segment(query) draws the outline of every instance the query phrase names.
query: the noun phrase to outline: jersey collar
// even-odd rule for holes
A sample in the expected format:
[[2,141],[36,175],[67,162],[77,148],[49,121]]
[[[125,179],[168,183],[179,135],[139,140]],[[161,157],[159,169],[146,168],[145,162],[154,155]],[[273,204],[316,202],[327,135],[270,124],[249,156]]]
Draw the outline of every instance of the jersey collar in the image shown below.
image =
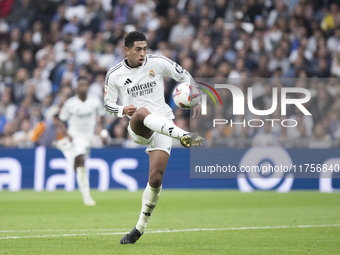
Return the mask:
[[76,96],[77,100],[81,102],[81,103],[85,103],[88,99],[88,93],[85,101],[82,101],[77,94]]
[[[129,70],[134,70],[140,68],[141,66],[134,68],[130,68],[132,67],[128,66],[127,62],[127,58],[126,57],[123,61],[123,65]],[[145,59],[142,65],[143,66],[145,66],[148,60],[148,58],[146,54]]]

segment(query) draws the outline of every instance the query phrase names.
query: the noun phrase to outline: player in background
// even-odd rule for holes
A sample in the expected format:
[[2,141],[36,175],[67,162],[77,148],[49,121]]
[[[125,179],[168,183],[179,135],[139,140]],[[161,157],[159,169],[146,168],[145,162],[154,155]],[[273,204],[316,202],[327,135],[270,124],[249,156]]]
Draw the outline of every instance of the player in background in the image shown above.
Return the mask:
[[[172,110],[165,102],[164,95],[164,86],[163,77],[168,76],[179,82],[188,82],[194,85],[194,81],[189,73],[176,63],[165,57],[157,55],[147,55],[147,44],[145,34],[136,31],[129,33],[125,39],[125,49],[127,56],[123,61],[108,71],[105,83],[105,108],[111,114],[121,117],[126,115],[131,119],[127,130],[134,141],[139,144],[147,145],[146,153],[149,153],[149,179],[145,190],[142,197],[142,210],[137,224],[134,229],[120,240],[120,244],[128,244],[135,243],[143,233],[146,227],[152,213],[156,205],[161,192],[163,175],[165,171],[170,154],[173,139],[179,139],[181,143],[184,147],[199,146],[203,144],[203,138],[183,130],[176,126],[172,120],[174,117]],[[200,104],[193,109],[193,117],[201,117]],[[118,96],[123,105],[117,105]]]
[[[85,166],[85,160],[89,157],[90,153],[91,140],[93,138],[97,121],[97,116],[100,116],[103,124],[104,121],[105,110],[100,99],[95,96],[88,95],[89,83],[88,79],[85,77],[79,77],[77,90],[75,96],[68,99],[64,104],[59,114],[58,125],[63,134],[64,138],[54,143],[55,147],[61,150],[67,160],[72,166],[76,172],[77,183],[83,199],[84,204],[88,206],[93,206],[97,203],[92,198],[90,194],[89,179]],[[68,126],[67,130],[64,122],[67,122]]]

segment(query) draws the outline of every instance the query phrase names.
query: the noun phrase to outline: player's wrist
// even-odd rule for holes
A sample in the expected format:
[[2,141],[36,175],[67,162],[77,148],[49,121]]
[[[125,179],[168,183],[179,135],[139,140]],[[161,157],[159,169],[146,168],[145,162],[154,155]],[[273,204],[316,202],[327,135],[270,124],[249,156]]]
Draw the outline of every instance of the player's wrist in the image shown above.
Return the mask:
[[128,106],[124,106],[123,109],[122,114],[127,114],[128,112]]
[[71,142],[73,140],[72,136],[71,136],[68,134],[66,134],[66,136]]

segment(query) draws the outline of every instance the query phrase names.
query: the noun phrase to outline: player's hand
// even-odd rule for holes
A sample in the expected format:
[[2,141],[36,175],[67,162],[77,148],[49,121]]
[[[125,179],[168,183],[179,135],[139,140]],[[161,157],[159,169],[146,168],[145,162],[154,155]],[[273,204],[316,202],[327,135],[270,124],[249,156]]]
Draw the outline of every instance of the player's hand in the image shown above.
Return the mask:
[[123,114],[128,114],[126,115],[132,116],[133,114],[137,109],[137,107],[133,105],[128,105],[130,106],[125,106],[123,110]]
[[201,112],[201,104],[199,104],[194,107],[193,108],[193,114],[192,118],[198,118],[196,119],[200,120],[202,115]]
[[65,136],[68,138],[71,143],[73,139],[73,137],[69,135]]

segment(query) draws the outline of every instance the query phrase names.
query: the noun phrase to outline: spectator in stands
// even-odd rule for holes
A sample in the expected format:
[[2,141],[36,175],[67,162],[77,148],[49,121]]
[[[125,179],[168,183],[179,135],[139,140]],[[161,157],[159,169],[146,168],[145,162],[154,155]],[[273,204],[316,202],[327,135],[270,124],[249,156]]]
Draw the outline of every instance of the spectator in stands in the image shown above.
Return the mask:
[[283,0],[275,0],[275,8],[271,11],[269,12],[269,16],[267,20],[267,25],[268,27],[272,27],[276,22],[277,19],[280,18],[284,18],[288,17],[288,12]]
[[254,137],[252,141],[252,146],[272,146],[277,145],[277,140],[273,135],[271,132],[271,122],[266,121],[263,126]]
[[117,23],[123,23],[127,22],[128,14],[129,9],[130,7],[127,0],[118,0],[116,5],[114,7],[114,12],[113,10],[114,16],[114,22]]
[[99,30],[99,25],[100,21],[94,8],[94,3],[90,1],[89,1],[86,6],[86,13],[80,25],[80,30],[79,28],[80,33],[83,33],[85,31],[92,31],[94,34],[98,32]]
[[36,66],[33,53],[31,50],[27,49],[26,49],[22,51],[21,55],[22,57],[20,65],[20,68],[23,68],[27,70],[28,71],[28,75],[31,77]]
[[1,41],[0,44],[0,68],[4,62],[7,61],[8,57],[9,47],[8,43],[5,41]]
[[190,24],[190,20],[188,16],[187,15],[183,15],[180,19],[180,20],[179,24],[175,25],[171,30],[169,38],[169,42],[174,45],[174,46],[179,47],[188,39],[193,37],[195,32],[195,28]]
[[154,2],[150,0],[136,0],[136,2],[132,7],[131,13],[134,20],[134,21],[138,21],[141,17],[141,15],[145,15],[147,19],[150,19],[151,17],[152,12],[155,8],[156,7]]
[[94,136],[91,143],[91,148],[101,148],[107,143],[108,137],[102,137],[101,132],[103,128],[104,127],[100,124],[99,123],[96,127]]
[[33,85],[35,89],[35,96],[40,102],[48,95],[52,93],[52,85],[49,79],[43,78],[42,75],[42,70],[39,68],[35,68],[33,74],[33,78],[28,81],[27,83],[32,84],[34,84]]
[[32,38],[33,44],[37,46],[37,48],[40,48],[42,44],[43,43],[45,38],[44,37],[43,25],[41,21],[38,20],[34,22],[32,26]]
[[254,23],[255,21],[256,16],[258,16],[262,15],[262,12],[265,8],[264,3],[261,1],[251,0],[247,0],[247,4],[244,7],[245,12],[244,10],[245,15],[244,20],[247,22]]
[[312,138],[310,140],[309,144],[309,148],[330,148],[332,145],[332,141],[330,135],[328,134],[327,133],[326,129],[323,123],[318,123],[315,127],[314,129]]
[[339,116],[340,111],[339,110],[340,102],[338,98],[337,100],[333,105],[330,112],[329,117],[329,126],[330,134],[333,139],[340,139],[340,114]]
[[331,3],[329,10],[331,10],[327,14],[323,19],[321,25],[322,30],[326,32],[330,31],[330,30],[334,29],[336,21],[336,19],[340,19],[340,15],[338,3],[334,2],[335,3]]
[[16,27],[12,29],[10,33],[10,48],[15,51],[18,49],[21,43],[21,32],[20,28]]
[[331,74],[335,76],[336,77],[340,77],[340,52],[338,52],[334,54],[331,67]]
[[212,44],[214,47],[220,44],[221,43],[224,29],[224,19],[221,17],[219,17],[218,19],[217,17],[213,25],[212,29],[213,30],[209,33],[212,39]]
[[3,133],[4,127],[7,121],[6,117],[3,110],[3,107],[4,106],[0,105],[0,135]]
[[325,113],[327,113],[331,107],[334,101],[333,97],[327,92],[325,88],[326,86],[325,81],[321,80],[320,80],[317,85],[317,95],[311,102],[311,109],[310,109],[313,119],[314,123],[320,123],[326,117]]
[[42,101],[41,104],[41,108],[42,106],[41,110],[43,118],[47,119],[46,115],[47,117],[47,111],[48,113],[50,109],[52,104],[52,100],[53,98],[51,94],[50,94],[46,96],[45,96]]
[[8,121],[12,121],[15,117],[17,106],[16,105],[12,103],[11,98],[10,90],[6,90],[2,93],[1,98],[0,105],[2,108],[2,113],[6,120]]
[[27,88],[25,85],[29,78],[29,75],[26,69],[25,68],[21,68],[17,70],[16,76],[14,82],[11,87],[12,92],[14,97],[14,101],[16,104],[20,104],[23,100],[27,92]]
[[[306,116],[299,110],[297,110],[295,115],[290,116],[289,119],[290,119],[296,120],[297,124],[295,127],[293,127],[287,128],[287,139],[292,140],[297,139],[310,137],[311,135],[312,129],[313,127],[312,118],[308,118],[311,116],[307,116],[305,119]],[[308,124],[308,129],[307,127]]]
[[332,75],[331,74],[329,70],[329,67],[327,62],[326,59],[319,59],[319,64],[317,68],[317,71],[315,73],[316,76],[320,78],[328,78]]
[[13,139],[16,146],[20,148],[30,148],[34,145],[31,139],[32,132],[31,129],[29,120],[26,119],[21,122],[21,126],[20,131],[15,132],[13,135]]
[[98,66],[99,70],[98,71],[106,73],[105,72],[110,69],[111,66],[115,66],[113,65],[117,62],[116,61],[114,54],[114,50],[115,48],[113,44],[109,43],[107,43],[105,47],[105,49],[104,53],[99,56],[98,59]]
[[235,67],[229,74],[228,78],[234,79],[238,79],[242,77],[242,73],[244,72],[248,73],[250,71],[245,68],[245,63],[244,59],[240,58],[236,61]]
[[81,21],[85,18],[86,12],[86,8],[84,5],[80,4],[80,1],[78,0],[70,0],[71,4],[70,5],[66,7],[65,14],[65,19],[69,21],[73,20],[76,17],[77,20]]
[[[327,47],[330,52],[334,54],[335,52],[339,52],[340,50],[340,27],[336,27],[334,31],[334,35],[328,38],[327,43]],[[340,19],[340,16],[339,17]]]
[[13,138],[13,134],[17,131],[17,123],[14,121],[10,121],[12,122],[6,122],[5,126],[4,126],[2,134],[0,134],[0,147],[7,147],[5,148],[15,147],[15,142]]
[[57,124],[58,118],[57,120],[57,115],[55,115],[52,120],[46,120],[38,122],[34,127],[31,138],[32,142],[36,143],[37,145],[41,145],[47,147],[51,147],[53,142],[53,141],[62,139],[62,135],[61,131],[57,128]]
[[204,36],[202,42],[201,46],[200,47],[197,52],[197,58],[196,62],[197,64],[201,64],[203,62],[208,61],[209,57],[210,58],[213,53],[213,48],[211,44],[211,40],[209,36]]
[[19,26],[22,30],[26,30],[30,25],[34,17],[36,11],[32,5],[30,0],[22,0],[13,6],[13,8],[8,18],[8,20],[12,26],[12,27],[17,26]]
[[273,56],[269,61],[268,65],[268,69],[269,71],[273,71],[279,67],[282,71],[285,75],[288,71],[290,63],[289,64],[289,60],[285,55],[284,57],[284,53],[281,47],[277,47]]
[[14,79],[15,74],[18,69],[19,65],[19,61],[16,55],[16,54],[15,50],[10,49],[8,52],[8,56],[6,60],[4,61],[3,62],[0,68],[0,76],[4,78],[9,77],[12,79]]
[[98,96],[100,98],[104,98],[104,92],[105,78],[105,74],[103,73],[98,73],[96,76],[95,81],[90,85],[89,90],[89,94],[92,94]]

